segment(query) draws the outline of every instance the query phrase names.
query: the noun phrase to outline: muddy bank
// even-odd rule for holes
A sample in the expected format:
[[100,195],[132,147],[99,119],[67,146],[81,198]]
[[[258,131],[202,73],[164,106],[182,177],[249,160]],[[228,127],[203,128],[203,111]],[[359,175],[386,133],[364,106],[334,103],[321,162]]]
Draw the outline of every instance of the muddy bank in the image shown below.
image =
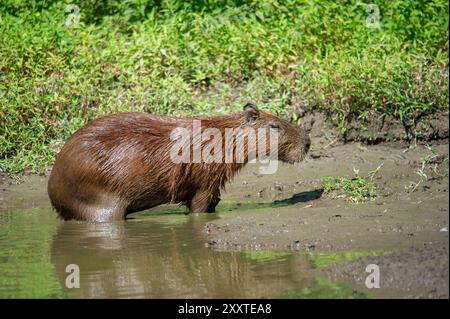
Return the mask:
[[[258,167],[249,167],[239,175],[223,195],[222,218],[206,224],[204,230],[207,243],[212,248],[222,250],[286,250],[324,252],[376,250],[393,253],[389,256],[369,257],[357,261],[340,263],[324,272],[328,276],[365,285],[362,279],[367,262],[377,262],[386,269],[386,288],[397,287],[400,292],[393,294],[383,292],[383,297],[448,297],[448,235],[449,211],[448,188],[448,143],[436,143],[430,148],[423,146],[409,147],[403,144],[382,144],[371,146],[353,143],[339,145],[332,140],[320,139],[315,141],[309,160],[296,166],[281,165],[277,173],[271,176],[258,175]],[[352,175],[354,167],[364,176],[382,164],[382,166],[375,178],[378,195],[375,200],[360,204],[351,203],[344,198],[335,199],[323,192],[320,177]],[[434,154],[434,166],[425,169],[427,180],[421,179],[417,172],[429,154]],[[358,267],[362,272],[354,272]]]
[[[325,251],[354,249],[407,247],[427,243],[448,241],[448,165],[443,159],[436,173],[428,172],[429,177],[427,181],[421,181],[417,171],[425,157],[429,155],[429,150],[423,146],[412,148],[385,145],[367,146],[356,144],[349,144],[327,147],[326,141],[323,140],[316,144],[310,155],[311,159],[296,166],[280,164],[278,171],[273,175],[259,175],[257,166],[250,166],[237,177],[224,194],[222,206],[223,219],[205,225],[205,232],[211,245],[216,247],[288,249],[317,249]],[[377,199],[360,204],[354,204],[343,198],[337,199],[323,193],[320,176],[352,175],[355,167],[362,176],[382,165],[375,179],[377,190]],[[433,145],[433,151],[444,159],[448,154],[448,144]]]
[[[370,293],[374,296],[386,297],[421,298],[449,298],[448,290],[449,276],[449,248],[448,244],[423,245],[425,247],[413,248],[394,252],[386,256],[377,256],[363,257],[353,261],[339,262],[321,271],[329,278],[334,280],[341,281],[350,282],[361,291]],[[369,264],[374,264],[378,266],[380,271],[380,286],[381,292],[376,289],[367,289],[364,284],[368,274],[365,270]]]
[[[425,114],[416,118],[412,123],[403,123],[398,119],[391,116],[382,116],[375,112],[366,116],[368,118],[362,118],[351,114],[347,116],[345,123],[345,132],[340,132],[336,129],[339,124],[335,118],[335,114],[309,112],[306,117],[313,117],[317,119],[317,130],[326,131],[335,136],[339,139],[348,142],[364,142],[370,144],[385,142],[400,141],[418,141],[423,142],[447,139],[449,138],[449,128],[448,111],[441,111],[430,114]],[[305,115],[303,110],[300,114]]]
[[41,175],[16,176],[12,178],[6,175],[0,174],[0,211],[6,211],[12,209],[24,209],[38,207],[45,207],[49,206],[49,201],[46,189],[48,176],[43,174]]
[[343,205],[335,207],[306,207],[311,204],[296,204],[296,208],[288,207],[275,210],[269,209],[262,209],[257,212],[242,212],[242,216],[227,217],[208,223],[205,227],[209,245],[215,248],[230,249],[264,249],[314,251],[381,250],[388,250],[433,244],[448,241],[448,231],[444,230],[448,227],[448,213],[443,206],[432,212],[427,208],[435,203],[431,200],[415,204],[406,204],[401,207],[393,207],[386,204],[378,206],[365,205],[357,209]]

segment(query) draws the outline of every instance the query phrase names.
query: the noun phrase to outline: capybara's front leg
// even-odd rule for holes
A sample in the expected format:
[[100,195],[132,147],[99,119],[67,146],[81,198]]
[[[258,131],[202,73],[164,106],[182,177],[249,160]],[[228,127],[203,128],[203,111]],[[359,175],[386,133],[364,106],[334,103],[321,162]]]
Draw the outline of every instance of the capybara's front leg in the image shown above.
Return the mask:
[[188,203],[189,213],[208,213],[215,212],[215,208],[217,204],[218,204],[220,200],[219,193],[215,192],[211,193],[211,191],[198,191],[192,198]]
[[220,193],[214,195],[212,199],[209,204],[208,209],[208,213],[211,213],[216,211],[215,209],[217,205],[220,201],[221,200],[220,195]]

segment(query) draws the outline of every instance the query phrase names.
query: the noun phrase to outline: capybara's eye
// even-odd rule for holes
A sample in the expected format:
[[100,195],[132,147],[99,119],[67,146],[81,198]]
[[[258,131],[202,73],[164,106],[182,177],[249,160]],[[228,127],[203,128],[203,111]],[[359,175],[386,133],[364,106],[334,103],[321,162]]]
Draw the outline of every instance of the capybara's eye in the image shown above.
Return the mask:
[[269,123],[268,127],[269,125],[269,129],[270,128],[279,130],[281,128],[279,123],[274,121],[274,122]]

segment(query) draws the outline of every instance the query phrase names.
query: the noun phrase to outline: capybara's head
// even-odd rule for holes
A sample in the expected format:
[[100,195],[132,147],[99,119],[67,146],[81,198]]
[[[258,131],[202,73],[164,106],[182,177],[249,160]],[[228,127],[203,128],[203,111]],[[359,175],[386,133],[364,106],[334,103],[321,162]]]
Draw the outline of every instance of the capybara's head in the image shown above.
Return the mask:
[[278,133],[278,160],[289,163],[301,162],[305,157],[311,146],[310,133],[314,120],[313,118],[307,125],[298,126],[285,119],[280,118],[272,114],[261,111],[258,108],[254,103],[250,102],[244,106],[244,112],[246,120],[253,128],[262,128],[275,129]]

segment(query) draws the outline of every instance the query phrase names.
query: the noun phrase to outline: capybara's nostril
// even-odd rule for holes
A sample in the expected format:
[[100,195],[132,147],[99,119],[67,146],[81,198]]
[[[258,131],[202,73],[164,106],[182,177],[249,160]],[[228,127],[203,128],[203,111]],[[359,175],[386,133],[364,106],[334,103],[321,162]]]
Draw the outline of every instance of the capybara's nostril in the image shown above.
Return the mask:
[[305,141],[304,146],[304,150],[305,154],[309,152],[311,145],[311,140],[309,138]]

